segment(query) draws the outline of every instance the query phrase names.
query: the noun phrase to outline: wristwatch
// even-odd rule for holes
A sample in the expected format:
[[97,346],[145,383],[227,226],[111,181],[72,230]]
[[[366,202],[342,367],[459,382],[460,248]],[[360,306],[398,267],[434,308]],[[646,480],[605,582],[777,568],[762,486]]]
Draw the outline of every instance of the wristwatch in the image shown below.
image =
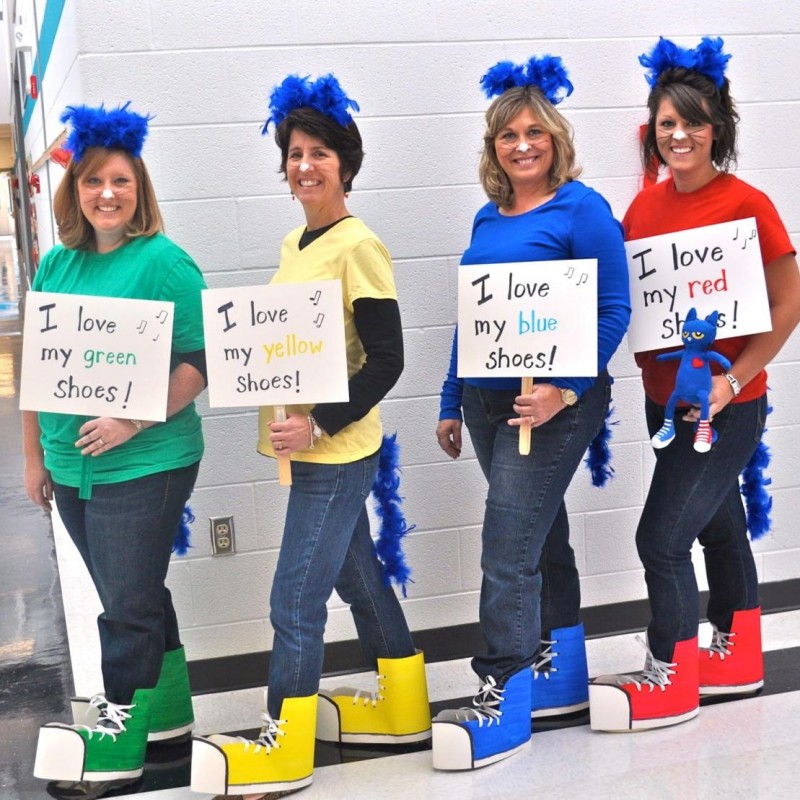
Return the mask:
[[738,397],[741,391],[741,386],[739,382],[735,376],[729,372],[725,372],[727,373],[723,373],[723,377],[727,380],[729,384],[734,398]]
[[579,399],[577,393],[571,389],[566,388],[560,389],[562,402],[569,406],[575,405]]

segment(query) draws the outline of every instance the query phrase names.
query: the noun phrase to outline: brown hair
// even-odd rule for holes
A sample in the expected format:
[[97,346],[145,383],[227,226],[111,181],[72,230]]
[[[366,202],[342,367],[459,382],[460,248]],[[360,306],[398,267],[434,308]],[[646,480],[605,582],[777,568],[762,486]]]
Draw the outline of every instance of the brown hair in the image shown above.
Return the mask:
[[663,71],[648,98],[649,119],[642,145],[642,160],[644,165],[652,164],[654,157],[662,166],[666,163],[658,150],[655,129],[656,118],[662,101],[667,98],[671,101],[679,115],[688,121],[696,121],[712,125],[714,138],[711,151],[712,162],[722,171],[727,172],[736,167],[737,159],[736,139],[739,116],[730,93],[729,80],[725,78],[722,87],[718,87],[709,77],[697,71],[683,68],[673,68]]
[[64,246],[70,249],[85,250],[92,249],[95,243],[94,229],[81,211],[78,190],[78,182],[81,177],[98,169],[114,154],[123,155],[129,162],[137,181],[137,203],[135,213],[126,231],[127,237],[151,236],[165,229],[152,183],[143,161],[124,150],[94,147],[86,150],[80,161],[70,160],[64,176],[55,194],[53,208],[60,240]]
[[500,166],[495,149],[495,137],[515,117],[526,108],[530,109],[540,121],[543,129],[552,136],[554,154],[549,176],[549,188],[556,189],[578,177],[582,170],[575,165],[575,153],[572,128],[568,121],[560,114],[537,87],[529,85],[509,88],[495,99],[486,112],[486,130],[484,136],[484,145],[479,168],[479,177],[485,192],[491,201],[503,208],[511,207],[513,197],[513,189],[507,176]]
[[286,177],[289,144],[292,132],[296,129],[323,142],[325,146],[336,152],[340,162],[340,176],[346,194],[352,190],[352,184],[361,167],[364,155],[361,136],[356,123],[352,120],[346,127],[342,127],[333,119],[310,107],[303,106],[292,110],[275,129],[275,140],[281,151],[281,165],[279,171]]

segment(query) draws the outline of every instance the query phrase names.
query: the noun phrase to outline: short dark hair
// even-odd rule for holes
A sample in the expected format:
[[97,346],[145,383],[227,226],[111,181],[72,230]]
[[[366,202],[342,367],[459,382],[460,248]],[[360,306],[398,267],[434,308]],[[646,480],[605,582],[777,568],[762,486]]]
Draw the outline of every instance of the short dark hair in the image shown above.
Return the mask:
[[305,106],[292,110],[275,129],[275,140],[281,151],[281,165],[279,170],[286,181],[286,175],[289,145],[292,132],[296,129],[323,142],[325,146],[335,151],[340,161],[340,176],[346,193],[352,191],[352,184],[361,167],[364,155],[361,136],[356,124],[353,120],[344,128],[330,117],[310,107]]
[[727,172],[736,167],[737,159],[736,137],[739,118],[730,90],[728,78],[724,78],[722,86],[718,87],[709,77],[695,70],[676,67],[663,71],[648,98],[649,118],[642,146],[642,159],[646,170],[654,158],[662,165],[666,163],[658,151],[655,129],[656,115],[663,99],[669,98],[679,115],[687,120],[697,121],[712,125],[714,138],[711,153],[712,162],[722,171]]
[[94,230],[82,211],[80,205],[78,182],[81,176],[100,168],[113,155],[120,154],[128,160],[137,181],[137,201],[136,210],[126,232],[127,237],[151,236],[165,229],[158,205],[154,188],[143,160],[122,149],[109,149],[101,147],[93,147],[87,149],[79,161],[71,160],[54,196],[53,209],[60,240],[66,248],[79,250],[91,249],[95,242]]

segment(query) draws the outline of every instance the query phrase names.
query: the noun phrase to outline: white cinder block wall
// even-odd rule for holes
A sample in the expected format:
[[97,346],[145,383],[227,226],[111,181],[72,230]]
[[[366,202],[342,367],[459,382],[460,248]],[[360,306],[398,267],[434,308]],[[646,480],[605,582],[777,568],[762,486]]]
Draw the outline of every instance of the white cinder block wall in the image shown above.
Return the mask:
[[[442,455],[434,438],[440,385],[447,365],[456,306],[455,277],[460,255],[468,243],[472,217],[484,199],[476,178],[486,106],[477,82],[487,68],[504,57],[521,62],[532,54],[560,54],[569,68],[576,92],[560,108],[575,126],[578,155],[586,182],[605,194],[620,218],[639,186],[638,127],[645,119],[646,84],[636,59],[661,33],[692,47],[703,34],[723,35],[732,58],[729,74],[742,117],[740,175],[771,195],[796,241],[800,243],[800,152],[792,140],[800,124],[800,6],[780,0],[716,2],[676,0],[667,9],[639,0],[509,0],[505,3],[460,0],[409,0],[395,5],[373,0],[275,2],[271,0],[177,0],[111,4],[98,0],[66,0],[38,106],[25,137],[34,160],[61,130],[56,117],[67,103],[133,100],[135,109],[156,114],[144,155],[152,172],[170,235],[198,260],[211,287],[260,284],[271,278],[283,235],[303,219],[277,174],[279,153],[272,139],[260,137],[268,93],[288,72],[335,73],[362,109],[358,117],[367,155],[349,204],[379,234],[393,254],[405,330],[406,372],[383,406],[387,430],[398,430],[403,450],[405,511],[415,529],[406,542],[415,580],[403,605],[414,630],[476,621],[484,481],[469,446],[455,464]],[[271,462],[255,454],[256,410],[209,409],[201,399],[207,450],[192,504],[197,517],[192,555],[173,561],[169,577],[191,660],[263,650],[272,646],[267,604],[287,498]],[[592,488],[586,472],[580,471],[568,493],[573,542],[578,555],[585,606],[646,597],[633,535],[654,461],[645,433],[639,373],[624,344],[612,363],[618,424],[612,446],[617,478],[605,491]],[[767,440],[773,449],[774,534],[755,546],[762,581],[800,577],[800,544],[795,527],[800,508],[800,404],[800,338],[794,336],[769,373],[775,408]],[[208,517],[235,514],[238,553],[234,557],[211,558]],[[334,597],[326,637],[332,641],[355,637],[348,610]],[[52,241],[47,180],[38,211],[42,250]],[[39,24],[53,0],[37,0]],[[56,183],[61,168],[51,164],[48,169]]]

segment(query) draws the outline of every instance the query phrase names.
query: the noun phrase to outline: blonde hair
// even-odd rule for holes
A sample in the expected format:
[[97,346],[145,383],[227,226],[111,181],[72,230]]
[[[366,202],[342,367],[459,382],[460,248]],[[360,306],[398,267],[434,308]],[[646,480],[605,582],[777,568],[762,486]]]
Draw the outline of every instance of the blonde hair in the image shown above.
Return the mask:
[[513,188],[506,174],[502,169],[496,155],[495,140],[500,131],[513,119],[526,108],[530,109],[540,121],[543,129],[551,135],[553,143],[553,162],[548,176],[550,189],[554,190],[578,177],[582,171],[575,163],[575,154],[572,126],[544,96],[540,89],[531,85],[509,88],[495,99],[486,112],[486,130],[484,136],[484,145],[479,168],[479,177],[484,190],[491,201],[503,208],[510,208],[513,200]]
[[110,157],[116,154],[123,155],[128,161],[137,180],[137,201],[136,210],[126,232],[127,237],[151,236],[164,230],[163,220],[158,206],[154,188],[142,158],[132,156],[127,150],[94,147],[86,150],[79,162],[71,160],[54,197],[53,208],[60,240],[64,246],[70,249],[85,250],[92,249],[95,243],[94,229],[81,211],[78,190],[78,183],[81,176],[101,168]]

